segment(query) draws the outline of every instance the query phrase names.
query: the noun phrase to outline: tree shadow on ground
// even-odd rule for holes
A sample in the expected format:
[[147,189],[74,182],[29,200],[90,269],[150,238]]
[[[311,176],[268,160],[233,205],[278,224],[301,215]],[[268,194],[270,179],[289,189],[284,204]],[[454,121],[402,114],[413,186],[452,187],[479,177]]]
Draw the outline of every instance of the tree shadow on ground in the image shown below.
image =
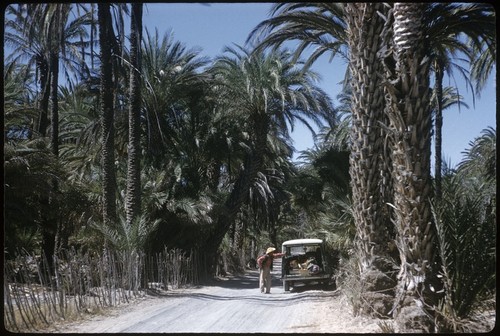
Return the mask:
[[303,284],[292,287],[290,290],[291,293],[301,293],[313,290],[330,291],[330,292],[334,290],[335,288],[331,286],[332,285],[328,286],[321,284],[317,283],[319,284],[313,283],[315,284]]
[[225,291],[212,294],[195,292],[179,292],[171,291],[161,295],[161,296],[169,299],[184,298],[194,299],[202,301],[239,301],[263,305],[271,305],[276,307],[283,306],[287,306],[296,302],[300,302],[306,300],[309,302],[314,301],[320,302],[323,301],[331,300],[332,296],[338,295],[338,292],[329,293],[325,292],[312,291],[300,293],[292,293],[294,294],[280,292],[268,294],[257,293],[247,294],[241,294],[249,292],[239,292],[229,293]]
[[336,288],[331,286],[327,286],[317,283],[299,283],[288,292],[283,291],[281,279],[274,271],[272,275],[272,280],[271,295],[260,293],[259,286],[259,270],[249,269],[243,274],[225,276],[211,279],[191,288],[199,289],[211,287],[230,290],[224,291],[217,290],[212,293],[200,293],[196,291],[190,291],[190,288],[183,288],[175,290],[148,291],[148,294],[159,297],[178,298],[190,298],[205,301],[215,300],[220,301],[231,301],[236,300],[265,305],[280,305],[285,306],[297,302],[305,300],[312,300],[317,301],[328,300],[337,293],[331,291]]
[[[202,283],[202,287],[210,287],[214,286],[226,288],[231,289],[253,289],[251,288],[259,289],[259,275],[258,271],[252,270],[248,270],[245,274],[229,275],[225,277],[222,277],[211,279]],[[274,280],[273,283],[274,286]]]
[[203,293],[183,289],[177,290],[163,291],[149,294],[157,296],[172,298],[188,298],[206,301],[214,300],[223,301],[233,301],[235,300],[265,305],[284,306],[301,301],[305,299],[309,301],[318,301],[329,300],[333,296],[338,295],[338,291],[332,291],[331,287],[327,288],[318,284],[301,284],[294,287],[288,292],[284,292],[281,286],[282,282],[276,275],[273,275],[272,282],[271,294],[266,294],[260,293],[259,286],[259,275],[258,271],[250,270],[244,274],[236,275],[229,275],[223,278],[216,278],[206,282],[195,288],[217,287],[224,290],[217,289],[212,293]]

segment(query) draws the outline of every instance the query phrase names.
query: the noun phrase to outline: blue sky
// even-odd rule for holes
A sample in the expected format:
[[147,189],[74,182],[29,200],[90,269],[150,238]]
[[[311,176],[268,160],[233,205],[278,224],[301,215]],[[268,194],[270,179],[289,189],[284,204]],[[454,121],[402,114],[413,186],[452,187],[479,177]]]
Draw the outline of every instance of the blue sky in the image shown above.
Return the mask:
[[[198,47],[202,49],[201,54],[212,58],[221,54],[224,47],[235,43],[243,46],[252,29],[259,23],[268,17],[272,3],[150,3],[145,5],[144,10],[143,24],[152,33],[156,27],[161,35],[171,30],[175,39],[185,44],[188,49]],[[455,108],[444,111],[443,142],[443,159],[453,167],[461,161],[462,153],[473,139],[481,135],[481,131],[489,126],[496,127],[496,99],[495,70],[474,107],[469,89],[458,81],[459,92],[470,107],[459,110]],[[341,89],[340,82],[343,78],[347,64],[344,60],[336,59],[330,64],[326,54],[314,64],[313,69],[321,74],[322,80],[319,84],[331,97],[335,105],[338,105],[335,98]],[[313,147],[313,139],[311,133],[303,126],[297,124],[293,133],[294,145],[298,151]],[[451,80],[444,85],[456,85]]]
[[[150,3],[145,6],[143,23],[151,32],[156,27],[161,35],[171,28],[175,39],[180,41],[188,47],[202,47],[202,55],[213,57],[221,54],[224,46],[234,43],[243,45],[250,31],[260,22],[268,17],[271,3],[214,3],[210,4],[192,3]],[[464,96],[464,100],[470,108],[444,110],[443,145],[443,158],[453,166],[461,161],[463,151],[469,147],[469,142],[480,135],[482,130],[490,125],[496,128],[496,96],[495,79],[493,75],[474,107],[470,93],[465,86],[459,86],[460,93]],[[324,56],[315,64],[314,69],[322,75],[321,87],[330,94],[335,104],[335,98],[341,88],[338,83],[342,80],[346,66],[344,61],[328,62],[328,57]],[[313,140],[309,131],[303,127],[297,126],[293,134],[294,144],[297,150],[304,150],[313,146]]]

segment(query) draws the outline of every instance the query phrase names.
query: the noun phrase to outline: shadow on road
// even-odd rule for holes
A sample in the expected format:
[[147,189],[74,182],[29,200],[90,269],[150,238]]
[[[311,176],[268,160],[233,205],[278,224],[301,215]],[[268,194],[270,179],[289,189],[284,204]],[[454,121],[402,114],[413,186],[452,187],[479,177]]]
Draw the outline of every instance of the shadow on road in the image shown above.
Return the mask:
[[[246,274],[238,275],[231,275],[224,278],[220,278],[211,280],[204,283],[203,282],[203,286],[214,286],[226,288],[231,289],[249,289],[254,288],[257,290],[259,287],[259,272],[255,270],[247,270]],[[272,283],[274,287],[276,279],[273,279]]]
[[[290,292],[284,292],[281,286],[281,280],[277,277],[273,275],[271,294],[264,294],[259,292],[259,286],[258,271],[250,270],[246,274],[240,275],[232,275],[222,279],[216,279],[209,281],[201,286],[192,291],[190,290],[168,291],[158,292],[154,295],[163,297],[174,298],[188,298],[202,300],[208,300],[231,301],[236,300],[240,301],[260,303],[260,304],[281,305],[285,306],[297,301],[301,301],[305,299],[309,301],[319,301],[328,300],[332,297],[338,295],[339,291],[323,290],[323,287],[316,285],[302,285],[294,287]],[[214,292],[206,293],[198,292],[198,289],[208,288],[210,287],[214,288]]]
[[335,284],[325,285],[317,283],[312,283],[314,284],[300,284],[295,286],[291,288],[291,293],[300,293],[312,290],[319,290],[327,292],[330,292],[335,291],[336,287]]
[[338,295],[340,292],[321,292],[313,291],[291,294],[286,294],[282,292],[267,294],[257,293],[248,295],[234,294],[229,295],[229,293],[225,291],[212,294],[194,292],[188,293],[187,292],[181,293],[171,292],[162,296],[170,298],[168,299],[179,298],[186,298],[195,299],[203,301],[242,301],[251,303],[268,304],[274,306],[286,306],[296,302],[305,300],[310,301],[317,301],[319,302],[329,300],[334,296]]

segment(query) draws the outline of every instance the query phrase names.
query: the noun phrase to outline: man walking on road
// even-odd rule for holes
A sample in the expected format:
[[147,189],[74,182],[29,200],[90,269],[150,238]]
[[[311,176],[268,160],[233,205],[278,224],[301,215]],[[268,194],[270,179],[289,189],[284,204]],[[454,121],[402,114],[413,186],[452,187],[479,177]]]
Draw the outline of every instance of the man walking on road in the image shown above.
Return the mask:
[[271,277],[271,269],[274,258],[282,257],[285,253],[278,253],[275,248],[269,247],[264,255],[260,256],[257,260],[257,264],[259,265],[260,271],[259,282],[261,294],[262,293],[270,294],[271,282],[272,278]]

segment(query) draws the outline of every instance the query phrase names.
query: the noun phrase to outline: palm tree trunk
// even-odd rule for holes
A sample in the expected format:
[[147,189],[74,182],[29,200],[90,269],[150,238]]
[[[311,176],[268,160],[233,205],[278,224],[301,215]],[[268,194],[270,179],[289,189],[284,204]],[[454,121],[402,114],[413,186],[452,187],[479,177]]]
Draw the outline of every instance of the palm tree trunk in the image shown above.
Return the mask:
[[396,301],[393,309],[398,332],[409,331],[432,331],[432,319],[421,307],[425,306],[422,294],[425,289],[424,283],[432,257],[433,235],[429,198],[431,191],[430,168],[430,152],[431,124],[429,78],[430,62],[426,59],[422,26],[423,4],[409,3],[395,3],[394,8],[393,40],[394,46],[393,52],[396,72],[386,67],[388,80],[386,86],[388,94],[389,114],[393,154],[393,170],[395,221],[397,231],[396,244],[399,251],[401,263],[396,292]]
[[42,258],[41,262],[44,266],[46,265],[48,270],[50,274],[53,274],[53,257],[55,253],[56,249],[56,235],[57,227],[55,224],[56,222],[52,211],[53,203],[51,195],[46,195],[41,198],[40,202],[42,207],[41,222],[41,250]]
[[49,65],[47,61],[43,57],[39,56],[37,58],[37,67],[40,73],[40,81],[41,97],[39,101],[40,116],[39,117],[37,130],[41,136],[45,137],[48,125],[48,112],[50,96],[50,76]]
[[52,129],[51,144],[52,151],[55,156],[58,157],[59,151],[59,126],[58,93],[59,62],[58,52],[54,51],[50,53],[50,57],[51,87],[51,113],[51,125]]
[[221,161],[217,159],[216,159],[208,165],[207,178],[208,176],[209,182],[209,187],[210,191],[216,193],[218,189],[220,181],[221,169]]
[[103,219],[105,224],[116,223],[116,196],[115,192],[116,186],[114,144],[114,119],[113,96],[112,62],[111,53],[111,40],[114,38],[112,32],[112,20],[110,12],[110,5],[107,3],[98,3],[99,34],[101,65],[101,91],[100,95],[101,105],[102,148],[103,189]]
[[435,183],[435,195],[436,199],[440,199],[442,195],[442,138],[443,116],[443,76],[444,74],[442,66],[437,62],[435,70],[435,85],[437,104],[436,103],[435,128],[434,126],[435,134],[435,177],[434,175]]
[[387,274],[391,267],[386,262],[391,252],[390,212],[386,205],[390,200],[391,191],[390,180],[390,156],[384,155],[385,130],[381,126],[386,124],[384,109],[384,94],[381,75],[382,67],[378,54],[382,46],[381,34],[385,22],[377,13],[387,11],[382,3],[347,3],[346,8],[346,21],[348,25],[348,41],[351,54],[349,68],[351,75],[352,99],[352,119],[350,169],[353,204],[353,213],[357,236],[356,240],[361,281],[365,287],[361,297],[361,309],[368,314],[388,316],[393,300],[391,292],[396,280],[388,279]]
[[[52,130],[51,137],[51,146],[52,152],[57,160],[59,156],[59,120],[58,97],[59,62],[59,56],[58,51],[52,51],[50,55],[51,90],[51,126]],[[62,246],[63,225],[64,219],[60,218],[56,216],[53,220],[53,224],[57,229],[52,239],[55,241],[54,245],[55,247],[51,254],[57,254]],[[54,195],[58,194],[59,185],[57,180],[53,179],[52,182],[52,190]],[[54,197],[49,201],[51,207],[55,207],[58,205],[54,203]]]
[[233,243],[231,247],[231,253],[233,264],[234,270],[237,272],[243,272],[245,264],[241,254],[242,250],[246,233],[246,221],[241,219],[235,220],[235,228],[233,238]]
[[[50,120],[52,130],[50,143],[52,152],[57,159],[59,152],[59,126],[58,93],[59,61],[58,48],[54,45],[51,53],[50,51],[48,73],[49,73],[48,80],[44,94],[46,93],[51,103],[51,116]],[[44,222],[42,226],[42,239],[43,253],[49,265],[52,266],[52,258],[57,253],[60,246],[60,240],[61,236],[63,219],[56,216],[44,217]],[[50,195],[46,201],[49,209],[53,209],[57,207],[56,195],[58,190],[58,183],[55,179],[51,179],[50,183],[52,188]],[[45,124],[43,133],[45,134],[47,125]],[[47,119],[47,113],[42,112]],[[48,119],[42,123],[48,124]],[[57,213],[57,211],[53,212],[49,210],[49,213]]]
[[126,209],[127,223],[130,225],[140,215],[141,207],[141,192],[140,169],[140,120],[141,98],[141,81],[140,74],[141,64],[140,60],[141,56],[140,52],[142,47],[140,47],[142,32],[142,3],[132,3],[131,21],[130,62],[131,63],[130,76],[130,95],[129,128],[128,158],[127,181]]

